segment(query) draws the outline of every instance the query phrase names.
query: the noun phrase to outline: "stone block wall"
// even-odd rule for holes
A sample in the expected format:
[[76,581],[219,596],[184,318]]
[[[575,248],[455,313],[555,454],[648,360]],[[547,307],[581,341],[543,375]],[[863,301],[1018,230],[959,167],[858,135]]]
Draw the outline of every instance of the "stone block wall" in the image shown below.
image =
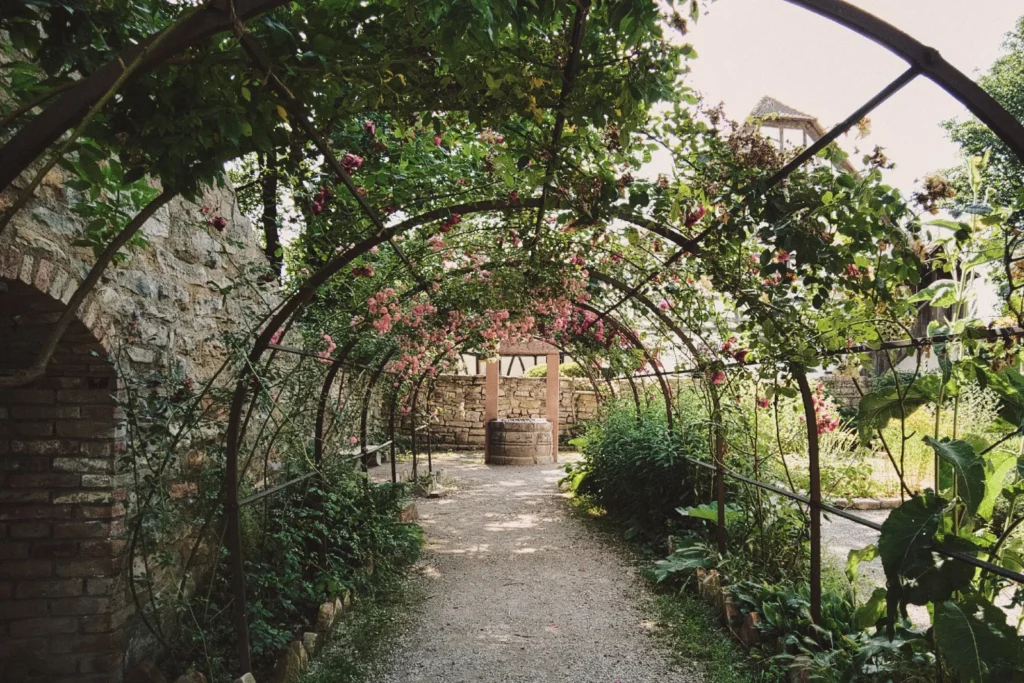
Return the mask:
[[[852,378],[838,375],[828,375],[820,378],[825,387],[826,392],[834,399],[837,405],[841,407],[854,408],[858,406],[861,396],[861,394]],[[860,389],[867,393],[866,380],[860,379]]]
[[[248,221],[238,212],[230,191],[209,192],[202,206],[174,199],[142,228],[149,246],[129,251],[125,262],[110,268],[84,303],[45,374],[29,386],[0,391],[0,681],[119,681],[141,648],[131,643],[146,640],[128,597],[124,545],[126,474],[117,459],[124,446],[116,397],[123,383],[119,371],[137,375],[177,368],[199,386],[213,375],[226,355],[221,333],[239,328],[240,321],[255,323],[276,297],[276,285],[245,284],[228,291],[223,288],[265,262]],[[49,175],[32,204],[18,215],[0,241],[0,376],[28,366],[94,260],[91,250],[72,246],[84,227],[68,208],[73,196],[56,172]],[[211,214],[227,218],[228,226],[221,234],[206,222]],[[11,194],[0,195],[0,211],[10,204]]]
[[[448,376],[438,378],[430,404],[439,411],[430,432],[432,441],[438,446],[460,449],[481,449],[485,446],[484,405],[484,376]],[[515,417],[545,417],[546,378],[502,377],[499,382],[498,418]],[[564,443],[577,433],[583,422],[596,417],[598,406],[597,398],[588,380],[564,378],[560,379],[559,401],[560,407],[560,441]]]

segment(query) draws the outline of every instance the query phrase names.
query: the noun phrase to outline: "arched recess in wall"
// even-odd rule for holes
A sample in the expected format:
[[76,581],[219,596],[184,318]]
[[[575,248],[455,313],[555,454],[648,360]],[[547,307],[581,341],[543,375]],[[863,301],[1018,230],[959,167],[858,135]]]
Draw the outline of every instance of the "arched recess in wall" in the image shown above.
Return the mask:
[[[126,640],[125,624],[131,612],[121,574],[124,511],[115,482],[118,407],[114,398],[118,388],[117,372],[104,347],[82,321],[75,320],[64,335],[44,376],[21,388],[0,390],[0,681],[119,681]],[[0,376],[28,366],[65,308],[63,301],[19,280],[0,278]]]

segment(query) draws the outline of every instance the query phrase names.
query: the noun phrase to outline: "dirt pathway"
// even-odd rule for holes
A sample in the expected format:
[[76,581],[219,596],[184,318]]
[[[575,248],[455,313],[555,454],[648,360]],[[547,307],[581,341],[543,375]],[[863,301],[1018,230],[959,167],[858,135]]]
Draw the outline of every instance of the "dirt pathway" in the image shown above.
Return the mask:
[[487,467],[478,453],[441,455],[434,460],[443,480],[458,488],[443,499],[419,500],[416,506],[427,537],[420,579],[428,596],[420,612],[395,647],[385,682],[592,683],[696,683],[700,676],[674,670],[657,649],[641,608],[646,597],[635,568],[574,515],[556,486],[562,472],[552,467]]

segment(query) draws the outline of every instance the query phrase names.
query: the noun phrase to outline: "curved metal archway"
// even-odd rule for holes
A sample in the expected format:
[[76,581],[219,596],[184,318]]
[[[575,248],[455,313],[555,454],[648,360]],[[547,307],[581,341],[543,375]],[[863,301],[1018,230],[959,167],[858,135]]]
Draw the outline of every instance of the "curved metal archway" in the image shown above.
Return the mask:
[[[920,75],[926,76],[966,106],[1020,157],[1024,160],[1024,128],[977,85],[942,59],[937,52],[860,9],[839,0],[787,0],[826,17],[879,43],[908,62],[910,68],[840,124],[767,180],[744,190],[764,192],[782,180],[878,106]],[[259,361],[269,342],[270,336],[295,314],[312,296],[313,292],[357,256],[386,241],[409,227],[404,224],[383,230],[332,261],[310,278],[282,308],[258,338],[250,355],[250,367]],[[237,451],[241,413],[248,386],[245,373],[238,381],[229,420],[226,500],[230,523],[227,539],[232,558],[232,580],[240,586],[244,586],[240,552],[240,533],[237,516]],[[665,399],[670,432],[673,428],[671,392],[654,359],[630,329],[613,318],[608,318],[619,332],[641,350],[656,374]],[[237,595],[235,615],[244,662],[248,662],[248,636],[245,618],[244,589]],[[675,243],[683,250],[694,253],[706,232],[695,238],[672,239],[681,236],[673,230],[661,234]],[[527,200],[515,206],[504,205],[505,209],[538,208],[538,226],[546,204],[547,185],[539,200]],[[469,205],[425,213],[425,220],[432,220],[454,212],[465,214],[475,210]],[[604,318],[627,299],[635,297],[643,286],[643,282],[618,304],[602,313],[587,304],[578,306]],[[0,183],[6,185],[11,180],[0,174]],[[812,603],[820,603],[820,595],[812,595]],[[812,547],[817,535],[812,528]],[[17,165],[17,171],[26,166],[26,162]],[[43,147],[56,137],[51,135]],[[20,133],[13,142],[21,142]],[[86,77],[82,87],[90,83]]]
[[[68,129],[80,121],[103,97],[128,79],[163,64],[166,60],[212,35],[236,27],[238,21],[249,19],[280,5],[280,0],[214,0],[184,21],[138,45],[79,81],[0,148],[0,188],[6,189],[13,180]],[[777,173],[747,190],[762,192],[776,184],[895,93],[921,75],[934,82],[971,111],[1020,158],[1024,159],[1024,127],[976,84],[941,58],[938,52],[874,16],[842,0],[786,0],[825,17],[876,42],[908,62],[908,70]],[[228,423],[225,498],[229,521],[227,541],[232,557],[232,581],[244,587],[240,551],[240,531],[238,527],[238,447],[248,419],[242,416],[254,369],[269,345],[271,336],[291,320],[319,288],[355,258],[412,226],[403,224],[380,230],[315,273],[281,308],[258,338],[236,385]],[[453,211],[465,214],[475,211],[538,208],[538,239],[548,192],[546,183],[540,199],[526,199],[514,205],[497,201],[478,202],[423,214],[424,221],[440,218]],[[611,318],[617,329],[641,350],[654,368],[666,400],[671,429],[671,400],[668,386],[653,359],[628,327]],[[243,588],[234,607],[243,666],[248,664],[248,641]],[[698,249],[703,233],[697,238],[672,239],[680,248],[691,253]],[[579,12],[572,42],[577,46],[583,30]],[[554,137],[555,149],[565,119],[560,114]],[[342,173],[341,180],[351,187],[351,181]],[[606,318],[617,305],[599,315]],[[308,121],[303,115],[295,117],[302,124]],[[566,79],[571,84],[572,69]]]

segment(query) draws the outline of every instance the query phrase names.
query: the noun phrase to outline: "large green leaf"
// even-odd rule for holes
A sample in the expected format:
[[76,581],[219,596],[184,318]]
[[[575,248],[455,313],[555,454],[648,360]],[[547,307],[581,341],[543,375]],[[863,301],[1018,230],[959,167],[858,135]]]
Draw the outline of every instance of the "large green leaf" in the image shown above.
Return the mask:
[[946,503],[929,491],[923,496],[916,496],[906,501],[892,511],[883,523],[877,546],[885,572],[891,583],[899,577],[915,578],[934,566],[934,557],[931,551]]
[[973,517],[977,512],[986,494],[986,473],[984,460],[977,456],[971,444],[963,440],[949,440],[937,441],[926,435],[924,440],[936,453],[941,460],[952,466],[957,489],[957,495],[965,505],[969,517]]
[[[943,558],[939,564],[921,576],[912,591],[922,598],[915,604],[938,603],[951,599],[957,591],[968,589],[977,571],[973,565],[950,558]],[[976,557],[979,549],[972,541],[958,537],[948,536],[942,540],[945,548]]]
[[867,602],[856,609],[853,619],[855,627],[859,630],[863,630],[876,625],[886,612],[886,598],[887,592],[885,588],[876,588]]
[[934,637],[938,650],[948,665],[956,671],[963,683],[977,683],[1008,680],[1003,677],[1015,670],[1024,659],[1021,640],[1013,629],[1007,624],[1006,615],[1002,610],[976,595],[957,601],[945,601],[935,606]]
[[1004,369],[997,373],[985,373],[987,381],[987,387],[996,392],[1003,401],[999,411],[999,416],[1011,424],[1019,428],[1024,424],[1024,376],[1015,368],[1010,367]]
[[846,572],[847,576],[851,582],[855,581],[860,562],[869,562],[875,559],[878,555],[878,548],[873,544],[860,549],[853,549],[849,551],[846,567]]
[[935,307],[947,307],[952,305],[957,302],[958,297],[957,284],[954,280],[943,279],[935,282],[920,291],[911,297],[908,302],[912,303],[921,302],[926,302]]
[[[917,379],[910,387],[901,387],[898,393],[896,387],[891,387],[864,395],[858,405],[857,425],[861,443],[867,443],[875,430],[884,429],[892,419],[908,415],[919,406],[936,400],[940,383],[939,379],[936,375]],[[899,398],[901,392],[903,396],[902,407]]]
[[589,474],[589,470],[580,470],[574,472],[566,477],[568,481],[568,490],[573,494],[580,492],[580,487],[586,480]]
[[698,546],[690,546],[677,549],[664,560],[655,562],[651,573],[656,583],[662,583],[674,574],[681,572],[689,572],[699,568],[710,566],[710,561],[706,550]]
[[984,457],[986,475],[984,496],[977,510],[977,514],[987,520],[991,519],[995,502],[1001,493],[1006,479],[1010,472],[1018,462],[1017,458],[1011,453],[1003,451],[995,451]]
[[[718,518],[718,506],[717,501],[710,504],[705,504],[698,506],[683,508],[682,507],[675,509],[679,514],[683,516],[702,519],[710,521],[717,522]],[[730,505],[726,505],[725,512],[725,517],[727,522],[731,521],[741,514],[739,510],[734,506]]]

